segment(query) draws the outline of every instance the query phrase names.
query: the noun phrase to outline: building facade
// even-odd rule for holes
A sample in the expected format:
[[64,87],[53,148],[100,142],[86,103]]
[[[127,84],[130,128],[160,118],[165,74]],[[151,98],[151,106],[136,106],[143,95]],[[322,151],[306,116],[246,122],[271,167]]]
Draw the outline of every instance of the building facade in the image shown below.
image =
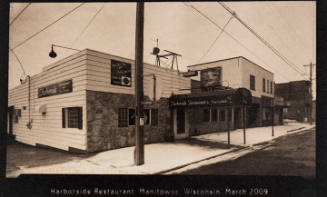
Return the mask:
[[312,108],[312,95],[310,95],[310,85],[311,87],[310,81],[303,80],[301,81],[294,81],[286,83],[280,83],[276,84],[276,95],[284,98],[285,101],[288,105],[288,107],[284,109],[284,117],[288,119],[291,119],[296,120],[301,122],[305,122],[310,121],[310,115]]
[[[218,132],[233,129],[243,128],[244,123],[246,127],[266,126],[274,124],[282,124],[283,102],[274,102],[274,74],[249,60],[243,57],[233,58],[187,66],[189,71],[196,71],[200,73],[200,81],[194,80],[191,81],[192,87],[191,94],[178,95],[173,99],[174,123],[174,131],[182,137],[212,132]],[[246,97],[249,101],[243,104],[234,100],[238,97]],[[238,90],[242,90],[243,94],[238,94]]]
[[[92,152],[131,146],[135,145],[135,93],[134,84],[135,76],[134,61],[132,60],[92,50],[86,49],[43,68],[41,73],[27,78],[18,86],[10,90],[8,96],[8,133],[20,142],[35,146],[47,146],[69,151]],[[144,129],[145,143],[164,141],[171,137],[171,113],[169,105],[169,98],[172,94],[189,93],[191,86],[190,79],[184,77],[176,71],[144,63],[145,124]]]

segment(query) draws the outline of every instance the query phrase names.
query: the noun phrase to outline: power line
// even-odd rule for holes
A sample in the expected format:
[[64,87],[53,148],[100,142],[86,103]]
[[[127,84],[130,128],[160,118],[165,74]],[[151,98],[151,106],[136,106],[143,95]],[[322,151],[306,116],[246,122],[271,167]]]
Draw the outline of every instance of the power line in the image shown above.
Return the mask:
[[15,57],[18,61],[21,68],[23,72],[24,76],[26,75],[25,70],[20,60],[16,54],[13,49],[10,49],[10,50],[14,55]]
[[28,3],[14,18],[10,23],[9,25],[11,26],[15,21],[15,19],[16,21],[18,17],[32,4],[30,3]]
[[100,9],[96,12],[88,23],[78,36],[76,37],[74,41],[73,41],[71,46],[73,46],[78,39],[79,39],[82,34],[83,36],[83,34],[87,29],[92,22],[93,22],[97,15],[101,12],[104,7],[105,4],[103,3]]
[[225,9],[233,16],[243,25],[252,33],[269,48],[279,57],[288,65],[294,69],[294,70],[300,74],[302,78],[303,73],[297,66],[284,56],[268,42],[262,37],[257,33],[248,25],[241,19],[237,16],[236,12],[230,9],[228,6],[221,2],[216,2],[219,4]]
[[[258,56],[251,50],[247,47],[241,42],[235,38],[235,37],[226,31],[222,31],[231,38],[238,44],[244,48],[248,51],[255,57],[260,60],[268,67],[274,70],[275,70],[275,69],[270,66],[267,65],[270,65],[266,63],[263,59]],[[183,3],[184,5],[192,8],[196,11],[202,16],[206,18],[208,20],[219,29],[222,30],[224,29],[221,27],[215,22],[202,12],[192,5],[188,5],[185,3]],[[289,79],[282,74],[280,72],[280,74],[284,79],[289,80]],[[279,74],[279,70],[276,69],[276,72],[278,71]]]
[[56,20],[45,27],[43,28],[39,31],[35,33],[20,43],[11,49],[13,50],[22,45],[37,35],[45,30],[59,21],[65,17],[73,12],[84,4],[86,3],[82,3],[80,4],[62,16]]
[[215,39],[212,43],[207,50],[199,60],[198,62],[199,62],[207,55],[214,45],[219,38],[222,34],[229,23],[233,18],[234,17],[230,17],[228,21],[223,27],[223,28],[219,33]]

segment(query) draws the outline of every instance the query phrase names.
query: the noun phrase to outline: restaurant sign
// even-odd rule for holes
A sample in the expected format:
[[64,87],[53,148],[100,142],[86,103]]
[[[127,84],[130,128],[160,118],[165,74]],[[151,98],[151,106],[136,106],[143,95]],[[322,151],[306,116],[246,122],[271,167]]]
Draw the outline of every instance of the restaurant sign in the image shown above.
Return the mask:
[[219,86],[221,86],[221,82],[222,78],[221,77],[222,71],[221,67],[217,67],[215,68],[211,68],[203,70],[201,70],[201,73],[200,78],[202,87]]
[[219,105],[230,105],[232,104],[232,100],[231,96],[226,96],[228,97],[220,98],[206,98],[198,99],[200,98],[195,99],[189,98],[174,100],[171,101],[171,106],[198,106]]
[[39,98],[56,95],[72,92],[72,80],[68,80],[66,81],[65,81],[54,84],[49,85],[44,87],[38,88],[38,98]]
[[131,64],[115,60],[111,60],[111,84],[114,85],[124,86],[131,87],[131,79],[132,75],[131,70]]

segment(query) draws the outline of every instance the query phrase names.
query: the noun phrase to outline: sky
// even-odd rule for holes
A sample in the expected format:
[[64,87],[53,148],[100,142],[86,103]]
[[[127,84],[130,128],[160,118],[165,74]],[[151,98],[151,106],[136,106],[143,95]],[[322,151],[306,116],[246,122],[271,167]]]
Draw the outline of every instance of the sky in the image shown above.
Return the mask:
[[[226,2],[225,4],[233,10],[249,26],[296,66],[296,70],[287,64],[266,46],[238,21],[234,18],[229,22],[221,36],[214,42],[221,30],[191,7],[196,8],[221,27],[225,25],[231,16],[218,2],[159,2],[145,3],[144,28],[144,62],[155,64],[155,56],[151,55],[152,49],[156,44],[158,38],[160,51],[167,50],[183,55],[178,59],[179,70],[186,71],[189,65],[239,56],[245,57],[274,73],[275,83],[281,83],[291,81],[309,79],[309,68],[302,66],[311,63],[316,63],[316,1],[278,1],[274,2],[264,1],[262,2]],[[77,52],[72,50],[54,48],[58,55],[54,60],[48,56],[51,44],[55,44],[82,50],[86,48],[124,57],[134,59],[135,41],[135,27],[136,3],[85,3],[73,12],[28,41],[24,42],[27,38],[53,22],[81,3],[31,3],[10,26],[9,44],[21,62],[27,74],[31,76],[41,72],[41,68]],[[24,75],[16,57],[10,51],[9,56],[9,89],[19,85],[19,79]],[[10,22],[23,10],[27,3],[10,3]],[[171,59],[167,60],[163,59],[162,66],[168,67]],[[315,98],[315,82],[314,80],[313,93]],[[314,66],[313,78],[315,79],[315,68]],[[213,42],[213,47],[206,53]],[[24,44],[17,47],[22,41]],[[101,12],[95,15],[101,8]],[[237,40],[232,39],[229,34]]]

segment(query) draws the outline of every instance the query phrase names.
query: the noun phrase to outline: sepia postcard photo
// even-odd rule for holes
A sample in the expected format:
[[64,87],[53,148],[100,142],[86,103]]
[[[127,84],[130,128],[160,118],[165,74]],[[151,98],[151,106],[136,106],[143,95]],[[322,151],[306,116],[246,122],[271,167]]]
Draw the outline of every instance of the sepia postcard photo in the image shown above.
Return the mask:
[[[188,2],[9,2],[8,96],[6,114],[6,130],[2,144],[5,148],[3,177],[16,178],[22,175],[169,175],[178,176],[193,175],[299,177],[304,180],[316,180],[316,1],[230,1]],[[104,188],[78,189],[52,187],[47,194],[55,196],[94,195],[150,195],[175,196],[179,195],[200,196],[240,196],[244,195],[267,196],[272,192],[268,187],[259,186],[250,188],[231,188],[227,187],[199,189],[192,187],[180,189],[147,188],[116,191]]]

